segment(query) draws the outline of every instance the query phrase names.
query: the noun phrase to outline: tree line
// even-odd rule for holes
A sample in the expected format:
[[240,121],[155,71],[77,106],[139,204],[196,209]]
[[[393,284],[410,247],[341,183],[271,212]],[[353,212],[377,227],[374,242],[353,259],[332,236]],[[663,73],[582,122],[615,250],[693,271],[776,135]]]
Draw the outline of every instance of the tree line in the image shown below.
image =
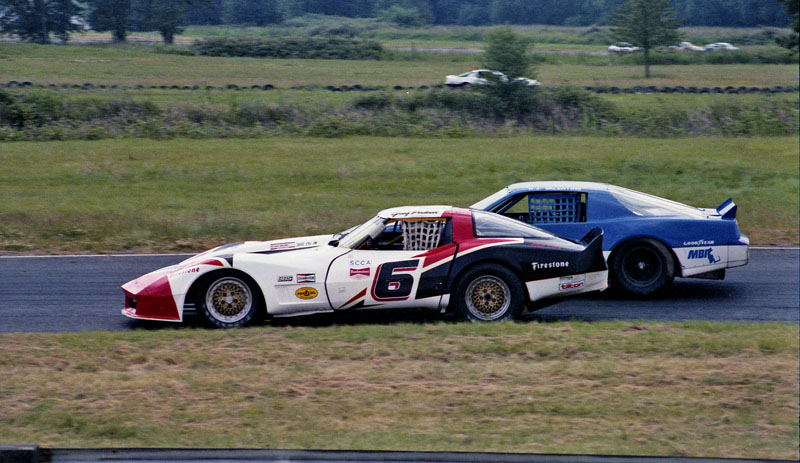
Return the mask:
[[[61,40],[67,40],[69,32],[89,28],[99,31],[111,31],[116,41],[124,41],[128,31],[159,31],[168,44],[187,25],[251,24],[261,26],[281,23],[294,17],[310,14],[334,15],[347,17],[376,18],[402,26],[450,25],[536,24],[579,26],[608,24],[624,0],[3,0],[0,4],[0,31],[17,34],[25,40],[48,42],[51,33]],[[787,11],[797,0],[669,0],[678,22],[683,25],[741,27],[772,26],[785,28],[791,21]]]

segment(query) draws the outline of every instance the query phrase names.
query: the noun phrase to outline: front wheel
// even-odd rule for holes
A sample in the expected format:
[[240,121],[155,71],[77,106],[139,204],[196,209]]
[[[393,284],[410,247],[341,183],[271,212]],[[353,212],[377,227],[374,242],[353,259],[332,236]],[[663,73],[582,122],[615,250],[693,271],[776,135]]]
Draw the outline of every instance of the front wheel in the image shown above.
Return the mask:
[[611,285],[616,288],[632,295],[645,296],[655,293],[670,283],[674,278],[674,262],[668,249],[662,244],[654,240],[646,239],[641,239],[624,244],[613,252],[609,264],[610,269]]
[[513,319],[520,314],[524,306],[525,292],[519,278],[509,270],[499,265],[488,264],[479,266],[469,271],[461,277],[456,285],[454,293],[455,299],[455,310],[461,318],[473,321],[497,321]]
[[218,272],[208,279],[199,294],[199,311],[207,324],[217,327],[224,328],[243,326],[252,321],[256,313],[261,310],[262,302],[261,294],[257,286],[252,279],[243,274],[230,272]]

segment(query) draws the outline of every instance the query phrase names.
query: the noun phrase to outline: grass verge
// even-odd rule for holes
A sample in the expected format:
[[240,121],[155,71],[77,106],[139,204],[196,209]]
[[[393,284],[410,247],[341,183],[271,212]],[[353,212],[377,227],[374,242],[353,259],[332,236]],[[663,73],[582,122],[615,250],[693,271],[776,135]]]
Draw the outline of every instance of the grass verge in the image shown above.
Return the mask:
[[537,137],[437,139],[355,137],[342,139],[286,138],[251,140],[157,140],[125,139],[66,142],[24,142],[4,144],[0,156],[0,252],[30,252],[187,251],[244,239],[264,239],[334,232],[359,223],[385,207],[414,204],[450,204],[467,206],[513,182],[552,179],[601,181],[624,186],[701,207],[714,207],[730,196],[739,204],[739,226],[757,244],[798,243],[798,143],[795,137],[659,139],[614,137]]
[[771,324],[565,322],[490,325],[454,323],[258,328],[222,332],[186,329],[124,333],[12,334],[0,335],[0,443],[32,442],[49,447],[230,447],[423,450],[628,454],[797,459],[798,455],[798,326]]
[[[441,84],[447,74],[458,74],[480,65],[483,57],[479,55],[447,54],[426,54],[425,60],[409,61],[270,59],[185,56],[154,53],[152,47],[142,46],[83,45],[67,46],[18,43],[0,43],[0,82],[31,81],[41,84],[82,84],[88,82],[95,84],[128,86],[175,85],[225,86],[231,84],[243,86],[271,84],[280,87],[300,86],[353,85],[371,86],[392,85],[414,86]],[[536,77],[548,86],[575,85],[600,85],[626,87],[639,85],[717,87],[733,86],[762,87],[798,85],[798,66],[793,64],[775,65],[747,64],[653,66],[653,78],[644,79],[642,65],[542,64],[537,67]]]

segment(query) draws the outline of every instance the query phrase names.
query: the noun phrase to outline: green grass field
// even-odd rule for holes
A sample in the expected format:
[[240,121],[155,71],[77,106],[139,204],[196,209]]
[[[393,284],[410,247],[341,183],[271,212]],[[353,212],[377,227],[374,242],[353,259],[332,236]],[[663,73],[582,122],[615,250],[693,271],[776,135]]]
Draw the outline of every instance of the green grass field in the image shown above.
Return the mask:
[[70,142],[25,142],[5,144],[0,152],[0,249],[4,252],[81,252],[198,250],[226,242],[334,232],[358,224],[382,208],[413,204],[440,204],[469,205],[506,185],[518,181],[555,179],[609,182],[701,207],[714,207],[731,195],[739,206],[739,225],[755,244],[798,243],[798,159],[796,138],[701,138],[669,139],[566,137],[517,137],[510,138],[426,139],[356,137],[336,140],[284,138],[248,140],[157,140],[125,139]]
[[780,459],[798,459],[798,326],[774,324],[564,322],[483,324],[449,323],[257,328],[223,331],[183,329],[151,331],[0,335],[0,444],[35,442],[44,447],[207,447],[484,451],[543,453],[644,455]]
[[[70,46],[0,43],[0,82],[17,81],[31,81],[42,84],[81,84],[86,83],[129,86],[142,85],[239,85],[270,84],[281,87],[301,85],[395,85],[412,86],[441,84],[446,75],[464,72],[480,64],[481,56],[472,57],[439,55],[434,58],[415,61],[359,61],[235,58],[180,56],[154,53],[152,47],[142,46],[80,45]],[[796,86],[798,81],[798,67],[794,65],[695,65],[653,66],[653,78],[644,80],[642,66],[631,65],[601,66],[584,64],[541,64],[536,71],[536,77],[546,85],[606,85],[627,86],[644,85],[723,86],[745,86],[770,87],[775,85]]]

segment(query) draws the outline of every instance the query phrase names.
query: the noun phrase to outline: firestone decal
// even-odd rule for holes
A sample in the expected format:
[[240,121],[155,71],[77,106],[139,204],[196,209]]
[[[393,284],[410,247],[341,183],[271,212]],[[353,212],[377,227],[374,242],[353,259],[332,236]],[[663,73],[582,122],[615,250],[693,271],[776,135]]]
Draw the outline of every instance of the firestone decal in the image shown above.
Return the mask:
[[303,287],[296,290],[295,295],[297,298],[306,300],[309,299],[313,299],[318,296],[318,292],[316,289],[309,287]]
[[708,259],[710,265],[721,261],[721,257],[712,255],[713,248],[708,248],[706,249],[694,250],[690,250],[687,257],[689,259]]
[[532,267],[533,271],[538,270],[554,268],[564,268],[569,267],[569,262],[565,261],[560,261],[556,262],[542,262],[544,263],[536,262],[532,262]]
[[297,274],[296,277],[296,281],[298,284],[303,283],[314,283],[316,282],[315,275],[314,273],[311,273],[307,274]]

